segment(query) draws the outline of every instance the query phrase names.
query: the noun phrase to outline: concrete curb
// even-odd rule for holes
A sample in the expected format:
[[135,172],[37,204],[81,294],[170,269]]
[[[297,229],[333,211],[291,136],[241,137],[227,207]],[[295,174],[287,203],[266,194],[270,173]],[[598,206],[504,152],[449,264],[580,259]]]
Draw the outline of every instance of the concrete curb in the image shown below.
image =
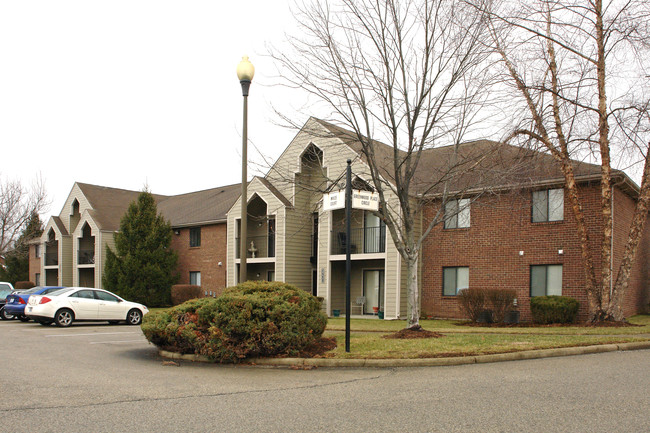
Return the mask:
[[[404,359],[351,359],[329,358],[252,358],[244,361],[243,365],[287,367],[321,367],[338,368],[343,367],[366,368],[422,367],[460,365],[535,359],[554,357],[579,355],[619,351],[650,349],[650,341],[624,343],[535,350],[497,354],[460,357],[432,358]],[[181,354],[163,350],[158,350],[161,357],[198,362],[212,362],[206,357],[201,355]]]

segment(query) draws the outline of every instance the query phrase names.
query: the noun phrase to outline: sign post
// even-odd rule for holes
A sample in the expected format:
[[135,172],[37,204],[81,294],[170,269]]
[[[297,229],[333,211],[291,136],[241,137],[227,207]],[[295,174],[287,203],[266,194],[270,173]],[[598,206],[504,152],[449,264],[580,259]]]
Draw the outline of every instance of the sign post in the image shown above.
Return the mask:
[[379,210],[379,194],[370,191],[352,190],[351,171],[351,160],[347,159],[346,184],[345,190],[337,190],[323,195],[323,211],[329,211],[336,210],[345,208],[346,232],[345,250],[346,258],[346,280],[345,295],[346,315],[345,348],[346,352],[350,352],[350,322],[351,300],[350,288],[351,282],[351,208],[373,211]]
[[351,279],[351,209],[352,205],[351,172],[351,161],[349,158],[347,161],[346,185],[345,198],[346,220],[346,294],[345,298],[346,306],[346,320],[345,343],[345,349],[348,354],[350,351],[350,325],[351,297],[350,293]]

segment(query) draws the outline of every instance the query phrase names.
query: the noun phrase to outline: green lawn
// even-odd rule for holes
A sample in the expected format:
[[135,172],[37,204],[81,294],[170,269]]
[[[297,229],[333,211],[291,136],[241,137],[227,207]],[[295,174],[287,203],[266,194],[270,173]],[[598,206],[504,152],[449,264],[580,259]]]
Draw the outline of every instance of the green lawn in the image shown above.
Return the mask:
[[629,319],[630,323],[642,326],[626,327],[591,327],[569,326],[529,327],[482,327],[468,326],[461,321],[447,320],[424,320],[420,322],[423,328],[443,334],[441,338],[399,340],[382,338],[387,334],[405,328],[406,321],[389,321],[366,319],[351,319],[351,353],[345,353],[345,337],[342,332],[345,328],[345,318],[330,319],[325,336],[336,337],[338,348],[325,354],[326,357],[375,359],[394,358],[419,358],[478,355],[566,347],[644,341],[650,341],[650,315],[639,315]]
[[334,336],[337,340],[337,348],[325,354],[325,357],[340,358],[382,359],[389,358],[419,358],[478,355],[553,348],[630,342],[650,340],[646,338],[613,336],[557,335],[486,334],[469,334],[465,333],[443,334],[441,338],[399,340],[383,338],[384,333],[352,333],[350,341],[351,353],[345,353],[345,336],[338,332],[334,333],[327,331],[324,336]]

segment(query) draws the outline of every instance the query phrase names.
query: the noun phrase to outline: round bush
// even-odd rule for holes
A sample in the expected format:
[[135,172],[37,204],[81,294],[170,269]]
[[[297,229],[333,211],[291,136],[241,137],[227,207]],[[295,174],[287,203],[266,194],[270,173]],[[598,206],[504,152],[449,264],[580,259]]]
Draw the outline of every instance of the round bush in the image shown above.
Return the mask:
[[150,342],[161,348],[182,353],[202,354],[218,362],[236,362],[247,357],[280,355],[281,354],[294,355],[321,337],[327,322],[327,317],[320,310],[320,301],[308,293],[285,283],[251,281],[226,289],[222,295],[216,298],[194,299],[167,310],[151,313],[145,316],[142,326],[143,332]]
[[579,307],[578,301],[571,297],[559,296],[540,296],[531,298],[531,311],[533,322],[541,324],[564,323],[573,323],[576,319]]

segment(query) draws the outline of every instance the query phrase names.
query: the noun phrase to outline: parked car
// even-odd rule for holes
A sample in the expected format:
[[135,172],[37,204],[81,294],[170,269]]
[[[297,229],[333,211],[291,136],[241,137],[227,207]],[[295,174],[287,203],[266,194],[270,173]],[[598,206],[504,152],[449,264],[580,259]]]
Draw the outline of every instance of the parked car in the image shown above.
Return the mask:
[[139,325],[144,315],[148,313],[148,308],[141,304],[127,301],[120,297],[108,291],[99,289],[76,287],[69,287],[50,292],[46,295],[30,295],[24,314],[29,318],[45,325],[54,323],[58,326],[65,327],[69,326],[75,321],[107,321],[112,324],[124,321],[131,325]]
[[12,284],[7,282],[0,282],[0,318],[3,320],[9,320],[13,319],[13,316],[7,313],[4,308],[5,307],[6,297],[13,292],[14,292],[14,288]]
[[24,311],[29,298],[32,295],[45,295],[59,289],[64,288],[61,286],[47,286],[45,287],[38,286],[22,291],[15,291],[6,297],[6,303],[4,309],[5,313],[24,322],[30,320],[24,315]]

